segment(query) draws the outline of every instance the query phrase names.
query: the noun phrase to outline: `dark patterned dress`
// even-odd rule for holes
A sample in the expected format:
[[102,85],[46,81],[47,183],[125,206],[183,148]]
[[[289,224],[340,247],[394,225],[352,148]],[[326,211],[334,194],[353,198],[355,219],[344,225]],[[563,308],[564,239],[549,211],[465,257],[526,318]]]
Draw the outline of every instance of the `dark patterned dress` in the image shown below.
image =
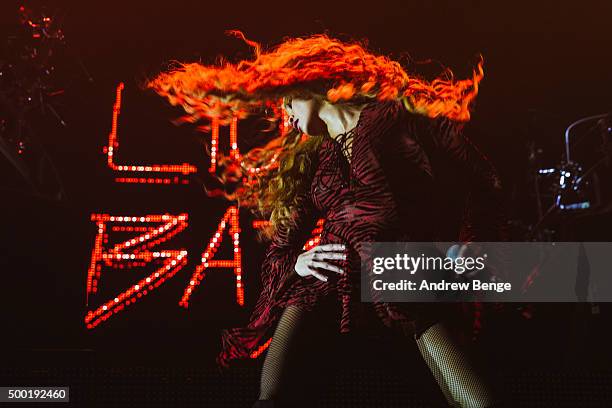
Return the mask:
[[[503,218],[499,179],[493,166],[462,134],[460,125],[445,118],[432,119],[406,111],[401,103],[394,101],[380,102],[371,102],[362,110],[351,141],[350,163],[345,154],[346,146],[328,136],[322,143],[318,153],[318,162],[310,190],[300,197],[301,204],[294,212],[297,228],[278,231],[267,250],[261,271],[263,288],[247,327],[224,330],[222,334],[222,349],[217,359],[218,365],[227,366],[230,360],[247,357],[270,337],[285,307],[289,305],[299,305],[311,311],[320,300],[331,297],[337,301],[338,332],[345,333],[382,327],[399,330],[406,335],[416,335],[440,319],[442,304],[360,302],[360,250],[362,243],[378,241],[497,241],[501,239]],[[330,273],[326,283],[312,276],[300,277],[294,270],[295,263],[319,218],[325,219],[319,244],[344,243],[348,251],[347,260],[335,261],[344,270],[344,274]]]

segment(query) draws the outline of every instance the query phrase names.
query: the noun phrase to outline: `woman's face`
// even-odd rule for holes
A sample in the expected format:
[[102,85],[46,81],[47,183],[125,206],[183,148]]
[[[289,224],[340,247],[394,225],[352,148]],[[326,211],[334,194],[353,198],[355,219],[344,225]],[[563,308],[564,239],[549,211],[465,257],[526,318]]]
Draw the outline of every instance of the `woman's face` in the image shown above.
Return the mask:
[[289,121],[292,127],[301,132],[313,136],[318,136],[326,134],[327,130],[327,126],[323,120],[319,117],[319,111],[323,102],[317,98],[310,98],[306,99],[297,97],[285,97],[283,105],[289,117]]

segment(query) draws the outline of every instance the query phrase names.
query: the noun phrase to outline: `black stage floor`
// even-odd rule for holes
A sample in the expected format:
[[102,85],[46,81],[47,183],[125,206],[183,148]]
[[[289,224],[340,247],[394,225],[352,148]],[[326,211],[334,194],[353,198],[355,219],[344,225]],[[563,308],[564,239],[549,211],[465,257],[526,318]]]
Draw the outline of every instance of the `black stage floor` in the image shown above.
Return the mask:
[[[4,349],[3,363],[0,372],[0,384],[4,386],[69,386],[71,403],[56,406],[110,407],[250,407],[257,396],[259,375],[262,359],[247,361],[221,374],[194,340],[188,347],[177,347],[175,343],[154,342],[140,346],[116,344],[97,348]],[[352,342],[333,365],[321,365],[315,360],[310,360],[312,371],[297,379],[296,398],[308,407],[445,407],[443,397],[416,348],[390,340],[379,341],[375,346],[367,342]],[[519,343],[514,338],[511,343],[483,349],[483,356],[492,368],[491,378],[510,407],[608,407],[612,398],[612,373],[610,353],[602,353],[604,345],[582,344],[574,348],[567,348],[568,343],[549,344]]]

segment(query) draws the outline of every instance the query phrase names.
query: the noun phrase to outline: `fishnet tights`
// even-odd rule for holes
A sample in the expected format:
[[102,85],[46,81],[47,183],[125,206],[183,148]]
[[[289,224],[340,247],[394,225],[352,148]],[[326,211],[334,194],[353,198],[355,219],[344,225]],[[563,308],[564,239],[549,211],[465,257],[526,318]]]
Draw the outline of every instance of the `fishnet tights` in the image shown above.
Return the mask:
[[[426,329],[416,341],[418,348],[440,387],[449,405],[453,407],[472,408],[487,407],[493,405],[493,396],[491,391],[471,364],[467,352],[453,340],[451,335],[443,325],[439,323]],[[282,388],[282,381],[286,375],[291,364],[289,358],[296,347],[297,340],[304,325],[304,318],[307,312],[300,307],[292,305],[287,307],[282,314],[269,347],[263,364],[260,387],[259,405],[265,400],[271,402],[277,399]]]
[[282,380],[287,371],[291,347],[296,343],[295,340],[303,323],[304,310],[297,306],[291,305],[286,307],[275,330],[264,361],[262,369],[259,400],[271,400],[277,397],[281,387]]
[[475,408],[493,406],[493,394],[472,365],[466,351],[454,341],[452,337],[443,324],[437,323],[426,330],[416,341],[421,354],[432,372],[446,399],[450,406]]

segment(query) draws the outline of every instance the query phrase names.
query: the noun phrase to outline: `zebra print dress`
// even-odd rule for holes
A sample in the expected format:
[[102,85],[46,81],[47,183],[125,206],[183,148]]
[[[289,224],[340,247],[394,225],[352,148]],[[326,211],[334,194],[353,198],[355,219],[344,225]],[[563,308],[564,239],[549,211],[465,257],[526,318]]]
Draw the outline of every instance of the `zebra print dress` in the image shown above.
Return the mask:
[[[247,327],[230,329],[222,331],[222,349],[216,361],[220,366],[227,367],[230,360],[248,357],[269,338],[284,308],[295,303],[310,310],[322,299],[332,297],[338,301],[338,330],[342,333],[387,327],[411,335],[418,334],[439,319],[446,310],[440,304],[360,302],[360,251],[362,243],[377,241],[496,241],[501,239],[503,220],[499,178],[491,163],[463,136],[459,125],[445,118],[433,119],[407,112],[399,101],[369,103],[363,110],[351,138],[325,139],[320,146],[317,165],[310,189],[300,197],[301,204],[294,213],[297,229],[278,231],[267,251],[261,270],[263,288]],[[345,270],[345,274],[330,273],[326,283],[312,276],[300,277],[293,271],[296,261],[319,218],[325,218],[319,244],[344,243],[348,250],[347,260],[334,261]],[[350,161],[346,150],[350,143]]]

